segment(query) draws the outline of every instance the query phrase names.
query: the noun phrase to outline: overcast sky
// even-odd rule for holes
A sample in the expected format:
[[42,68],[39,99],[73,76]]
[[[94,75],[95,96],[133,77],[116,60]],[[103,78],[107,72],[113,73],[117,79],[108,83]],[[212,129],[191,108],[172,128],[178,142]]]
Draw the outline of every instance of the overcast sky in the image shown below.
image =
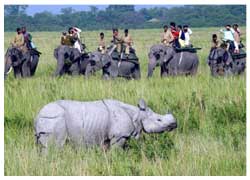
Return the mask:
[[[33,15],[38,12],[48,11],[54,14],[57,14],[61,12],[59,11],[63,8],[71,7],[77,11],[87,11],[91,9],[88,7],[92,5],[29,5],[29,6],[26,11],[28,15]],[[135,5],[135,9],[138,10],[144,8],[161,7],[165,7],[170,8],[178,5]],[[96,6],[98,9],[103,10],[105,9],[109,6],[107,5],[93,5]]]

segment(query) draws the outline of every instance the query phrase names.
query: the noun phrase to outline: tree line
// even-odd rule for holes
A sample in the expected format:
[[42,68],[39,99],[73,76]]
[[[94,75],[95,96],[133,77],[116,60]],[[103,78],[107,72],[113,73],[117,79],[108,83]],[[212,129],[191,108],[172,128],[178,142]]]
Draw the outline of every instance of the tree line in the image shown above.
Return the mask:
[[46,11],[36,13],[32,16],[27,14],[26,11],[29,5],[5,5],[4,10],[4,31],[15,31],[16,27],[25,26],[31,31],[62,31],[67,29],[71,26],[76,26],[84,30],[94,30],[118,28],[140,29],[147,28],[161,28],[164,24],[168,24],[172,21],[182,25],[186,24],[192,27],[212,27],[223,26],[226,24],[238,23],[241,27],[246,25],[246,5],[190,5],[173,7],[171,8],[163,7],[143,8],[137,11],[133,5],[110,5],[104,10],[100,10],[94,6],[90,6],[90,11],[76,11],[72,8],[62,8],[60,14],[56,14]]

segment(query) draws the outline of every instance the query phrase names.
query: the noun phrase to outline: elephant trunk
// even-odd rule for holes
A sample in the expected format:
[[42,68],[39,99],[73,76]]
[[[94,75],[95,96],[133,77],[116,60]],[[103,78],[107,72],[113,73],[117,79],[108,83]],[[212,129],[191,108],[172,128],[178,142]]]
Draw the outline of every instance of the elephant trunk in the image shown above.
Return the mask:
[[157,64],[156,57],[155,59],[154,55],[149,54],[149,58],[148,69],[148,73],[147,77],[150,78],[148,77],[152,77],[153,73],[154,70]]
[[59,55],[57,59],[57,68],[54,74],[54,76],[57,76],[62,75],[63,71],[64,63],[64,56],[63,55]]

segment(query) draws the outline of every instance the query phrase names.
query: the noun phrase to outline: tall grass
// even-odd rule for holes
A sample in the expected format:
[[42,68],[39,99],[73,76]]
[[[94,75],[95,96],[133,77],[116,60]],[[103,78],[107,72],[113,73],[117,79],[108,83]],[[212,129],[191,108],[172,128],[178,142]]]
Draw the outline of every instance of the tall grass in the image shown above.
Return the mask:
[[[160,79],[158,68],[154,73],[154,77],[146,80],[148,50],[151,45],[158,42],[160,30],[131,30],[135,45],[142,67],[142,79],[138,81],[129,81],[122,79],[118,79],[111,81],[105,81],[101,79],[100,73],[89,79],[85,79],[81,76],[76,77],[64,76],[60,78],[50,77],[55,69],[56,63],[53,57],[53,50],[59,42],[60,33],[54,32],[33,32],[34,41],[43,53],[40,60],[38,69],[35,77],[24,79],[14,79],[12,74],[5,82],[5,96],[4,100],[5,110],[5,175],[246,175],[246,80],[245,75],[225,78],[212,78],[205,61],[208,54],[211,34],[218,30],[214,28],[201,29],[193,29],[194,33],[192,39],[195,46],[204,48],[198,52],[200,64],[197,76],[193,77],[175,77]],[[86,149],[77,149],[68,143],[63,150],[59,151],[52,147],[48,156],[41,158],[37,152],[34,137],[33,120],[41,107],[50,102],[60,99],[69,99],[83,101],[98,100],[96,99],[113,98],[135,105],[139,98],[144,98],[150,107],[158,113],[165,113],[170,109],[177,119],[178,128],[171,133],[144,135],[138,141],[130,139],[126,150],[111,150],[104,153],[100,148]],[[84,32],[85,42],[91,52],[96,48],[99,32]],[[5,33],[5,50],[7,46],[14,33]],[[104,31],[107,40],[110,39],[110,32]]]

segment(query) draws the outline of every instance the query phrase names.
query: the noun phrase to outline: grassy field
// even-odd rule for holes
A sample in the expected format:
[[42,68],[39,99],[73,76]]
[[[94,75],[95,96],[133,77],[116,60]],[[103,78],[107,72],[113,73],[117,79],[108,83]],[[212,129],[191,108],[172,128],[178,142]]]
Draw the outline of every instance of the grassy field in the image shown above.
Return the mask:
[[[146,80],[147,66],[147,53],[151,45],[159,42],[159,35],[162,30],[131,30],[138,56],[141,63],[142,79],[138,81],[119,79],[111,81],[104,81],[99,74],[87,80],[81,76],[75,77],[65,76],[61,78],[52,78],[57,63],[53,57],[53,49],[59,44],[60,32],[33,32],[33,39],[42,54],[35,77],[27,79],[14,79],[13,75],[9,76],[5,83],[4,106],[5,118],[5,148],[5,175],[246,175],[246,75],[224,78],[212,78],[206,62],[212,33],[218,33],[218,28],[200,28],[193,29],[192,42],[196,47],[203,47],[198,53],[200,64],[197,76],[191,77],[160,78],[158,69],[154,72],[154,77]],[[155,112],[163,113],[170,109],[177,118],[178,128],[171,133],[144,135],[137,141],[132,139],[128,142],[129,148],[125,150],[111,150],[105,153],[98,148],[76,150],[68,143],[61,152],[51,147],[49,156],[42,157],[38,155],[35,143],[33,127],[33,120],[41,107],[50,102],[60,99],[69,99],[82,101],[102,99],[103,98],[112,98],[136,105],[139,98],[144,98],[148,104]],[[83,32],[85,42],[90,52],[97,47],[99,30],[90,32]],[[14,34],[7,32],[4,41],[6,50]],[[111,31],[104,31],[107,42],[111,37]],[[245,35],[243,39],[245,44]]]

